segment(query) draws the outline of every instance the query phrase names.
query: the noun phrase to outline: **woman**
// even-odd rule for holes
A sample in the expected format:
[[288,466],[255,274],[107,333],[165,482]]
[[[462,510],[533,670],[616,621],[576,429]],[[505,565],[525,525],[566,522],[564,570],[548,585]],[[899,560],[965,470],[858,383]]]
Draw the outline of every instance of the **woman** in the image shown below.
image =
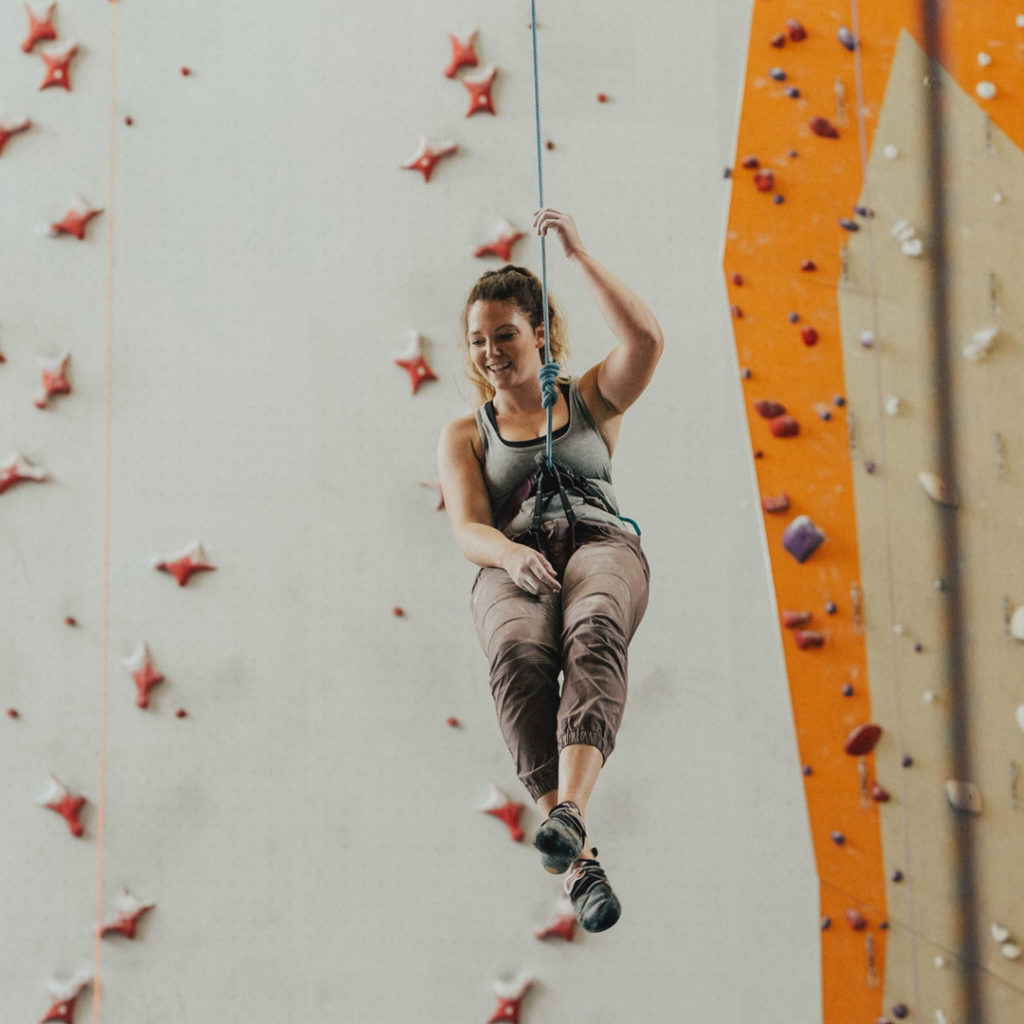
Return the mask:
[[[564,887],[584,928],[602,931],[619,919],[620,906],[587,840],[585,812],[599,772],[613,748],[625,701],[627,646],[646,608],[649,571],[635,529],[619,516],[609,465],[624,413],[647,387],[664,346],[659,324],[644,302],[585,250],[572,217],[546,207],[533,216],[538,235],[555,234],[567,259],[578,271],[619,344],[580,378],[560,377],[552,413],[552,458],[566,473],[561,474],[566,501],[557,492],[537,509],[535,472],[545,461],[546,414],[538,372],[545,360],[542,285],[527,269],[510,266],[484,274],[472,289],[464,311],[467,374],[477,393],[476,412],[447,424],[439,443],[440,479],[454,533],[464,556],[481,567],[473,586],[472,607],[480,643],[490,662],[490,681],[501,728],[523,784],[546,817],[534,840],[548,871],[568,874]],[[549,302],[552,360],[567,355],[560,317]]]

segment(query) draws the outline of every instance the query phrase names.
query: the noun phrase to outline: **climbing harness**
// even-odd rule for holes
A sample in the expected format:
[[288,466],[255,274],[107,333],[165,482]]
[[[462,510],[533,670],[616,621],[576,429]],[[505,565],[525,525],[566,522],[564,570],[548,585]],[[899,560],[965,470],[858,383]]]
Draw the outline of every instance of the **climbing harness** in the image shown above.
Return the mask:
[[[541,542],[540,529],[543,515],[553,499],[558,496],[570,528],[571,543],[575,548],[575,526],[577,518],[573,511],[568,491],[575,491],[587,502],[632,525],[639,537],[640,529],[634,520],[619,515],[595,486],[583,477],[566,468],[555,463],[552,452],[553,443],[552,430],[553,410],[558,400],[557,380],[560,366],[551,356],[548,290],[547,285],[546,238],[544,234],[540,235],[542,298],[544,325],[544,362],[539,371],[543,406],[546,411],[546,441],[544,454],[537,456],[538,468],[533,479],[534,506],[532,527],[529,532],[539,546]],[[544,209],[544,202],[536,13],[536,0],[531,0],[531,19],[539,209]]]

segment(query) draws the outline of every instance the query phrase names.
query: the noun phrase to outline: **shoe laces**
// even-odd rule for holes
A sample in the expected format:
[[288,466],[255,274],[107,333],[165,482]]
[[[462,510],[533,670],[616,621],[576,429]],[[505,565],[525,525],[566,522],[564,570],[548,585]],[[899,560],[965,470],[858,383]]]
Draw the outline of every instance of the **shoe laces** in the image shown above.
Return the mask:
[[574,863],[566,880],[565,889],[573,900],[577,900],[584,896],[596,885],[601,883],[608,884],[606,874],[596,859],[597,849],[592,850],[596,858],[580,858]]

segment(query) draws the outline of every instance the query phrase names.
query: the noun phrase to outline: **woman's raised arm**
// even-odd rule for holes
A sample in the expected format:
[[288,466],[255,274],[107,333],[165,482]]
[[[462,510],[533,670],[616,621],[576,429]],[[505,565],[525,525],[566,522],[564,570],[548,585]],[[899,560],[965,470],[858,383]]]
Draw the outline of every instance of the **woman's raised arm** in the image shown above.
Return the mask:
[[649,383],[663,349],[663,337],[657,319],[641,298],[584,249],[574,219],[570,215],[545,207],[535,213],[533,223],[539,234],[555,233],[567,258],[579,271],[601,314],[619,343],[597,367],[597,388],[604,401],[620,415],[637,399]]

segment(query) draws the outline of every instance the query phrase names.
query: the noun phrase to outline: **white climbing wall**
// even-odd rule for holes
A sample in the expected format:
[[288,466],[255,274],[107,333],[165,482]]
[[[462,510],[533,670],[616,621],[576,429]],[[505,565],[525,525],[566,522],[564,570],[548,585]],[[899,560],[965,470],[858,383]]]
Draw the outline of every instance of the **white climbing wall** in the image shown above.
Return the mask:
[[[58,2],[56,46],[77,40],[70,90],[40,89],[44,61],[19,49],[29,21],[19,3],[0,10],[0,119],[32,118],[0,155],[0,247],[5,256],[0,336],[0,458],[17,451],[51,475],[0,493],[0,708],[18,711],[0,720],[1,1019],[39,1021],[51,1004],[47,979],[98,975],[77,1001],[78,1021],[135,1022],[486,1020],[495,1010],[494,980],[532,974],[520,1021],[705,1020],[775,1024],[819,1016],[817,888],[719,260],[750,2],[538,3],[546,199],[575,215],[586,245],[648,300],[666,332],[666,354],[647,396],[627,417],[615,465],[624,511],[639,520],[652,570],[651,608],[633,646],[630,703],[618,746],[590,807],[594,840],[625,907],[621,923],[606,935],[537,941],[532,932],[550,918],[559,889],[528,846],[480,811],[492,782],[523,800],[498,732],[467,606],[471,575],[430,492],[438,430],[468,407],[457,332],[462,300],[477,275],[497,262],[472,257],[502,216],[525,229],[536,200],[528,3],[279,4]],[[603,356],[612,342],[570,267],[550,252],[551,286],[568,312],[576,373]],[[480,61],[496,65],[495,112],[466,118],[467,90],[441,74],[451,55],[446,33],[477,27]],[[137,938],[94,939],[97,910],[108,921],[124,888],[157,907],[141,919]],[[80,839],[39,803],[52,774],[86,800]],[[33,233],[64,216],[73,192],[102,210],[81,241]],[[142,711],[123,661],[142,641],[165,678]],[[181,586],[151,566],[198,541],[215,567]],[[36,409],[40,358],[67,354],[72,392]],[[422,135],[459,144],[427,183],[404,169]],[[437,377],[412,395],[408,376],[394,364],[415,328]],[[512,258],[538,269],[537,243],[523,238]]]

